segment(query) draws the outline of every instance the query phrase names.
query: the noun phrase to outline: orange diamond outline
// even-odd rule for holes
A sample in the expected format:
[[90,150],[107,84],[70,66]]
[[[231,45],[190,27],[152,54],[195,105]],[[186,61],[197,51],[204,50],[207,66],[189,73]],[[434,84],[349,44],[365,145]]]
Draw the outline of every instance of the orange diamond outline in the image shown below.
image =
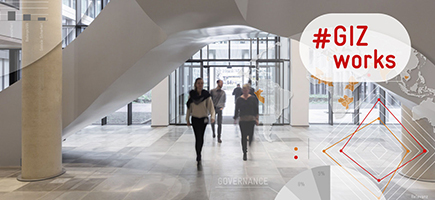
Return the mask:
[[[354,132],[350,134],[344,138],[327,148],[322,151],[324,153],[342,168],[350,175],[356,180],[365,188],[378,199],[380,199],[393,178],[400,167],[403,161],[407,155],[410,151],[410,150],[406,148],[406,147],[392,132],[380,118],[379,116],[378,118],[372,121]],[[406,150],[406,152],[402,159],[393,173],[385,187],[384,187],[380,196],[377,196],[376,194],[360,181],[352,174],[337,161],[330,155],[327,153],[327,149],[328,150],[336,145],[341,142],[345,140],[354,134],[375,122],[379,120],[399,142]]]

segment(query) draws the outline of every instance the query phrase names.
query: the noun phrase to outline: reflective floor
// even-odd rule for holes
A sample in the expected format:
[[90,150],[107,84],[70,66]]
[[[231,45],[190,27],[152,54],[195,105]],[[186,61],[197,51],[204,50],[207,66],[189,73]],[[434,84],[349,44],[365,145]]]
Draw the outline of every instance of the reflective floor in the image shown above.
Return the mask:
[[[195,160],[194,139],[192,129],[184,126],[173,126],[162,128],[152,128],[148,126],[119,126],[90,126],[71,136],[63,144],[63,162],[67,173],[55,179],[30,183],[17,182],[16,178],[19,174],[19,169],[0,169],[0,199],[12,200],[17,199],[102,199],[106,200],[119,199],[231,199],[273,199],[284,185],[296,175],[310,168],[333,163],[312,152],[326,139],[333,138],[328,134],[338,126],[318,125],[307,127],[273,126],[271,138],[273,142],[266,141],[262,133],[264,127],[257,127],[253,143],[248,150],[248,160],[243,162],[240,140],[240,132],[237,125],[223,125],[223,143],[219,144],[211,135],[210,125],[206,131],[202,166],[198,167]],[[392,187],[397,187],[399,192],[390,199],[435,199],[435,184],[417,181],[405,189],[395,183],[393,178]],[[376,143],[389,142],[380,140]],[[373,136],[372,140],[378,140]]]

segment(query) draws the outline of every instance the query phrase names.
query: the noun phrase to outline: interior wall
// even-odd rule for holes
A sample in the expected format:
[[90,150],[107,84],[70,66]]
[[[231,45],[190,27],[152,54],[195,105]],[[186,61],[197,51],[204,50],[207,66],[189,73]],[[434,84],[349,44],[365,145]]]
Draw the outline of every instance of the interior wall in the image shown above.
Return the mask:
[[152,109],[151,126],[153,127],[164,126],[168,126],[169,124],[169,79],[170,78],[166,77],[158,84],[152,89],[151,93],[152,97],[152,101],[151,103]]
[[290,125],[295,126],[309,126],[309,81],[307,77],[307,71],[302,62],[299,52],[299,42],[295,40],[291,40],[291,85],[291,91],[293,94],[291,101],[291,106],[290,113],[291,111]]
[[21,81],[20,81],[0,92],[0,109],[2,112],[0,115],[0,167],[21,166],[21,92],[15,92],[17,91],[21,91]]

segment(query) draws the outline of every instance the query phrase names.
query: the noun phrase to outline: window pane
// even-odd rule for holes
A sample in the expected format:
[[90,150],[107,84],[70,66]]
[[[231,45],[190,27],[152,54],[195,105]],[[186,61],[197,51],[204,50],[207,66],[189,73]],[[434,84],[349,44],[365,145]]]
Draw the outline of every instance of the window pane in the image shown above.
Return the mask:
[[264,39],[260,39],[259,44],[259,58],[257,59],[264,59],[268,58],[266,56],[266,50],[267,52],[266,45],[266,40]]
[[267,45],[268,50],[266,51],[268,51],[267,56],[268,59],[276,59],[276,50],[277,52],[276,46],[277,48],[276,44],[275,39],[269,39],[268,42],[268,47]]
[[210,59],[228,59],[228,42],[226,41],[223,41],[219,42],[213,43],[209,45],[210,53]]
[[192,57],[192,59],[200,59],[200,54],[201,56],[200,51],[197,51]]
[[82,0],[81,5],[81,13],[84,14],[85,14],[88,8],[88,0]]
[[203,47],[202,50],[202,59],[208,59],[208,52],[207,45]]
[[[376,102],[379,95],[378,88],[375,84],[364,82],[366,83],[361,83],[360,98],[360,115],[359,117],[360,123],[362,122],[372,108],[373,106]],[[375,119],[379,117],[379,104],[377,104],[370,113],[366,120],[362,123],[365,123],[363,124],[370,123],[370,121]]]
[[[333,90],[334,90],[332,99],[333,105],[333,123],[336,124],[352,124],[354,123],[353,119],[354,115],[354,103],[356,99],[354,99],[353,94],[354,93],[349,93],[349,90],[345,89],[348,84],[349,83],[343,83],[335,82],[333,86]],[[346,107],[339,101],[345,99],[345,95],[349,98],[353,98],[351,102]]]
[[177,93],[176,86],[178,80],[176,80],[176,72],[179,70],[177,69],[170,74],[169,79],[169,123],[176,123],[175,118],[176,120],[177,115],[176,108],[177,103],[176,101],[177,97]]
[[90,0],[89,0],[88,7],[88,8],[87,12],[86,12],[89,17],[94,18],[95,18],[95,14],[94,1]]
[[289,59],[290,55],[289,39],[287,38],[282,37],[281,36],[280,41],[281,46],[279,47],[280,49],[280,53],[279,58],[282,59]]
[[149,91],[132,102],[132,123],[135,124],[149,124],[151,121],[151,91]]
[[258,58],[257,45],[257,39],[252,39],[251,44],[252,42],[252,47],[251,52],[253,60],[255,57],[255,59]]
[[63,5],[70,6],[70,0],[63,0],[62,3],[63,1]]
[[3,86],[4,79],[3,72],[3,59],[0,58],[0,91],[3,90],[4,87]]
[[119,109],[113,113],[107,116],[107,124],[114,125],[126,125],[127,123],[127,106],[123,106],[123,107]]
[[4,59],[3,61],[4,71],[4,88],[10,87],[9,86],[9,61],[8,59]]
[[102,5],[102,0],[97,0],[96,3],[96,16],[98,16],[101,11]]
[[328,123],[329,116],[328,115],[328,110],[329,106],[328,101],[328,94],[327,87],[322,84],[324,83],[320,84],[315,83],[315,81],[311,80],[310,87],[309,108],[309,123]]
[[238,41],[231,41],[230,44],[231,55],[231,59],[250,59],[250,44],[249,40],[242,40]]

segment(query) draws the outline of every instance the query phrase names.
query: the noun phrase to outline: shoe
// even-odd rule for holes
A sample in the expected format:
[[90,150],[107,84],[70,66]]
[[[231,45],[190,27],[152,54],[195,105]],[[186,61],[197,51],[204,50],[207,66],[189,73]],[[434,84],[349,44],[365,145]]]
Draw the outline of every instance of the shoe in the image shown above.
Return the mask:
[[247,159],[247,154],[245,152],[243,155],[243,160],[246,161]]
[[218,143],[222,143],[222,140],[220,139],[218,139]]
[[215,132],[214,134],[213,132],[213,138],[217,137],[216,136]]
[[197,164],[197,169],[198,171],[202,171],[203,167],[202,169],[202,164],[200,160]]

